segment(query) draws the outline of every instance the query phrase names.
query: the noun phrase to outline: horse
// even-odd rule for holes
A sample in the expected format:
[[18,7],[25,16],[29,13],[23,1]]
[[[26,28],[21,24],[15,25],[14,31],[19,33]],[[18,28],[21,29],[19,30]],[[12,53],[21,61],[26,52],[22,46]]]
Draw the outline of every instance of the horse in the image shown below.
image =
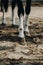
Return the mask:
[[1,0],[1,12],[3,12],[2,20],[2,24],[0,24],[5,26],[6,24],[6,14],[8,10],[8,2],[10,1],[6,0]]
[[[12,16],[13,14],[12,18],[12,22],[14,23],[11,23],[15,25],[15,21],[13,21],[13,15],[14,17],[13,13],[14,15],[14,10],[16,3],[18,7],[18,11],[19,23],[19,36],[18,34],[19,40],[24,42],[25,38],[25,35],[30,36],[30,34],[28,28],[29,24],[28,26],[28,17],[30,13],[31,9],[31,0],[26,0],[26,2],[25,11],[24,9],[22,0],[12,0]],[[26,15],[25,18],[25,24],[23,26],[24,16],[24,10]]]

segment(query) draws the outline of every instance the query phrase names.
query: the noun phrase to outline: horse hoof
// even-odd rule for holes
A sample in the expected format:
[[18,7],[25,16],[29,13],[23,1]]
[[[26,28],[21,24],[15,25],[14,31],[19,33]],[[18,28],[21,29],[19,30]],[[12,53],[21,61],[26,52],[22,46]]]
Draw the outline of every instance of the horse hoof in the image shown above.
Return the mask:
[[30,42],[32,41],[33,43],[33,38],[31,36],[28,32],[24,32],[26,41],[27,42],[31,41]]
[[18,28],[18,25],[16,25],[12,24],[11,27],[16,28]]
[[0,24],[0,26],[7,26],[5,25],[7,24],[4,23]]
[[29,33],[25,31],[24,32],[25,36],[27,37],[31,37],[30,33]]
[[25,45],[26,43],[25,38],[20,38],[19,36],[18,40],[20,44],[21,45]]

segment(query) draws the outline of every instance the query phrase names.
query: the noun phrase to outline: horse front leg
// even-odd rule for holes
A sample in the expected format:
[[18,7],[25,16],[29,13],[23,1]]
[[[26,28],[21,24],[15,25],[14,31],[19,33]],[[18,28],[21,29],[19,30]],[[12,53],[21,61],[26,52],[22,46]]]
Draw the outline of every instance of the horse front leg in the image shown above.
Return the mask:
[[1,5],[3,14],[2,19],[2,25],[5,26],[6,24],[6,13],[8,9],[8,0],[7,1],[5,0],[1,0]]
[[19,33],[18,37],[19,37],[20,44],[25,45],[26,44],[25,39],[24,32],[24,28],[23,24],[24,16],[21,14],[19,18]]
[[25,44],[25,40],[24,31],[24,27],[23,23],[24,19],[24,9],[22,3],[22,1],[20,0],[18,2],[18,10],[19,22],[19,33],[18,37],[19,37],[20,44],[24,44],[23,45]]
[[26,36],[30,36],[29,27],[30,26],[29,19],[29,15],[25,15],[25,21],[24,28],[24,32]]
[[29,20],[29,16],[31,8],[31,0],[27,0],[26,3],[25,14],[26,12],[25,18],[25,22],[24,31],[26,36],[30,36],[29,27],[30,25]]

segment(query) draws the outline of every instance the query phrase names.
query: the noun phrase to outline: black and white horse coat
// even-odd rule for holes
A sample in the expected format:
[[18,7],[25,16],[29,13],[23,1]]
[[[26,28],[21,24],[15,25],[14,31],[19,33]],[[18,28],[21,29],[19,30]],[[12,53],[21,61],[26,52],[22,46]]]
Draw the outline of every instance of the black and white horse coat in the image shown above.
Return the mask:
[[[14,10],[16,3],[18,7],[18,16],[20,16],[21,12],[24,16],[24,10],[22,0],[12,0],[12,5],[11,3],[12,7],[12,10]],[[26,4],[25,11],[27,15],[30,13],[30,8],[31,10],[30,6],[31,8],[31,0],[26,0]]]
[[28,32],[28,15],[30,14],[31,6],[31,0],[26,0],[26,4],[25,9],[26,16],[25,20],[26,18],[25,22],[26,21],[24,26],[24,30],[23,27],[23,21],[24,13],[24,9],[23,5],[22,0],[12,0],[12,5],[11,3],[12,7],[12,13],[14,9],[16,4],[17,4],[18,8],[18,14],[20,22],[19,25],[19,37],[24,38],[24,31],[27,32]]

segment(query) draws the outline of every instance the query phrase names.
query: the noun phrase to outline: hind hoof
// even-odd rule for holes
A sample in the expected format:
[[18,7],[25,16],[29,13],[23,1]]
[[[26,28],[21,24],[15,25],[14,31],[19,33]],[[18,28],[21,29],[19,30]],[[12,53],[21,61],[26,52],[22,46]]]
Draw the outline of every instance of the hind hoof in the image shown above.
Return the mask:
[[27,37],[31,37],[30,33],[29,33],[25,31],[24,32],[25,36]]

